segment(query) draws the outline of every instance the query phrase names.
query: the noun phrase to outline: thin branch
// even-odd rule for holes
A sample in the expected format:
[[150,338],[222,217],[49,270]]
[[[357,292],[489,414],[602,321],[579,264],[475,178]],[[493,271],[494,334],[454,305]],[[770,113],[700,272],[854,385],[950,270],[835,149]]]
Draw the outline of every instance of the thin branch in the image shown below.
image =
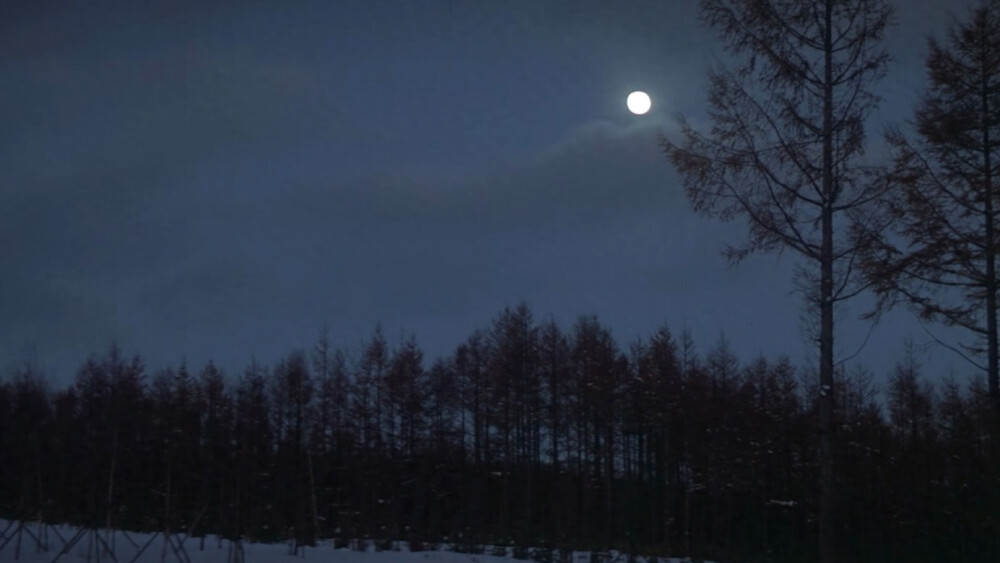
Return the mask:
[[854,353],[840,360],[835,362],[834,366],[837,367],[849,361],[858,356],[867,344],[876,324],[875,322],[870,322],[868,330],[866,335],[862,342]]
[[975,367],[983,371],[987,371],[986,367],[970,359],[966,355],[956,348],[944,342],[931,333],[923,322],[918,319],[919,324],[926,334],[928,334],[934,341],[955,353]]

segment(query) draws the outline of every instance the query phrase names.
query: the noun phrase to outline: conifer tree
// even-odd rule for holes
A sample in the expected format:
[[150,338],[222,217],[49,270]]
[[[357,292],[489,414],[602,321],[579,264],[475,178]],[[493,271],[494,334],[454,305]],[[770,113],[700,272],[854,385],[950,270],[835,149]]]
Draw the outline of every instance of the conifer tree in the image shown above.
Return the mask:
[[1000,275],[997,271],[997,256],[1000,251],[1000,1],[983,0],[968,18],[952,29],[943,44],[931,37],[926,62],[929,84],[914,111],[915,138],[895,127],[886,134],[895,158],[886,179],[893,189],[884,200],[884,212],[895,220],[890,236],[880,237],[865,256],[864,267],[886,307],[897,302],[907,303],[922,319],[967,329],[976,339],[964,345],[966,353],[985,358],[989,395],[995,412],[994,431],[1000,433],[1000,351],[998,347],[998,297]]
[[834,451],[834,306],[864,290],[854,268],[858,256],[880,224],[870,205],[880,193],[879,185],[866,182],[860,166],[865,144],[864,121],[877,102],[871,85],[883,76],[889,56],[878,46],[888,25],[891,11],[885,0],[701,0],[702,18],[722,39],[736,66],[731,70],[723,65],[710,73],[709,113],[712,129],[704,134],[685,121],[680,144],[663,138],[663,148],[683,180],[689,199],[697,212],[727,220],[740,217],[748,221],[747,243],[727,249],[730,258],[739,261],[753,252],[793,250],[803,261],[801,272],[810,310],[818,319],[821,463],[819,531],[820,560],[827,563],[835,560],[833,507],[835,498]]

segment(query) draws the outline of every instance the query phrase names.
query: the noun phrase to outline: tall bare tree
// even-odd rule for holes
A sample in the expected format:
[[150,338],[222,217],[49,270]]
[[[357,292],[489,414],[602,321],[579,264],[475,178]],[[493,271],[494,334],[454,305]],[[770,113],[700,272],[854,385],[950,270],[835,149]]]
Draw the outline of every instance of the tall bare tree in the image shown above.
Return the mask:
[[866,181],[861,157],[865,146],[864,122],[878,101],[870,87],[884,75],[889,57],[879,45],[892,16],[886,0],[701,0],[702,20],[719,35],[736,64],[732,69],[721,66],[710,73],[709,116],[712,126],[707,134],[682,121],[682,141],[661,140],[666,153],[683,179],[689,200],[698,213],[727,220],[742,216],[749,223],[746,243],[726,250],[736,262],[753,252],[793,250],[805,260],[801,270],[809,308],[819,316],[819,346],[821,459],[819,536],[821,561],[834,559],[834,438],[833,433],[834,305],[862,291],[861,277],[855,274],[856,260],[875,226],[870,208],[878,193],[877,185]]
[[923,319],[968,329],[978,341],[964,346],[966,353],[985,357],[990,400],[1000,423],[1000,357],[997,326],[998,290],[997,255],[1000,250],[1000,184],[1000,63],[1000,1],[983,0],[966,21],[951,29],[945,45],[930,38],[926,65],[930,84],[916,107],[913,123],[917,138],[912,139],[898,129],[889,130],[887,138],[893,150],[894,163],[888,177],[894,189],[885,202],[888,213],[897,218],[891,236],[881,237],[865,261],[866,270],[875,282],[884,306],[904,301]]

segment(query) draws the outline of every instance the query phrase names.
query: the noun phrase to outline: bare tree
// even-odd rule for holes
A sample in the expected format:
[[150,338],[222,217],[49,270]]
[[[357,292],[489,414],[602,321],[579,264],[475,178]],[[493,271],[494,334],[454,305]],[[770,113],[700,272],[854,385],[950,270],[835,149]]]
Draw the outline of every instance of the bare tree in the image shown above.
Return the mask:
[[748,238],[744,244],[726,249],[730,258],[737,262],[753,252],[793,250],[805,260],[801,272],[807,287],[807,303],[819,316],[820,431],[821,441],[820,557],[825,562],[833,561],[834,441],[833,432],[834,306],[864,290],[855,269],[856,259],[877,226],[872,205],[881,189],[867,180],[861,157],[865,146],[864,122],[878,101],[870,87],[884,75],[889,56],[878,46],[890,21],[891,10],[885,0],[701,0],[702,20],[715,30],[738,65],[734,70],[722,67],[710,73],[709,107],[710,131],[704,134],[682,121],[682,142],[662,139],[663,148],[682,178],[695,212],[728,220],[741,216],[748,221]]
[[[885,200],[886,212],[896,218],[891,236],[881,237],[864,260],[865,270],[876,284],[883,309],[900,301],[909,305],[923,320],[938,321],[970,331],[979,341],[954,349],[986,371],[991,402],[1000,423],[1000,353],[998,349],[997,307],[1000,195],[996,179],[1000,178],[1000,95],[1000,1],[983,0],[967,21],[950,30],[946,46],[930,38],[926,64],[930,84],[915,110],[913,124],[918,138],[912,139],[896,128],[886,134],[895,159],[887,177],[894,189]],[[985,367],[968,357],[986,354]]]

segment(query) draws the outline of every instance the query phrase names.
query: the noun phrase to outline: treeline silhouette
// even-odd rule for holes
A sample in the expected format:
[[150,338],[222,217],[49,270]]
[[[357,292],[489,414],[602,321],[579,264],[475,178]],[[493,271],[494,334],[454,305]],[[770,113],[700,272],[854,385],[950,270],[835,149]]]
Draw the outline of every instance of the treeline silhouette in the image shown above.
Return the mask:
[[[85,361],[68,389],[51,390],[36,365],[26,362],[0,383],[0,516],[99,527],[175,531],[311,545],[319,538],[392,538],[423,542],[448,541],[471,551],[483,543],[601,549],[734,560],[814,560],[818,504],[818,394],[812,374],[799,373],[787,359],[739,361],[723,339],[700,355],[687,331],[676,338],[667,327],[622,349],[595,316],[583,316],[567,331],[553,322],[536,322],[528,306],[500,311],[488,328],[476,331],[450,355],[428,363],[413,337],[391,346],[378,327],[357,351],[334,349],[324,335],[307,351],[292,352],[271,368],[253,361],[242,374],[224,374],[211,362],[197,370],[184,364],[148,374],[140,357],[127,357],[116,347]],[[845,560],[992,561],[998,559],[998,464],[989,439],[989,406],[983,381],[928,383],[912,350],[897,365],[881,394],[865,369],[839,370],[836,381],[838,524]]]

